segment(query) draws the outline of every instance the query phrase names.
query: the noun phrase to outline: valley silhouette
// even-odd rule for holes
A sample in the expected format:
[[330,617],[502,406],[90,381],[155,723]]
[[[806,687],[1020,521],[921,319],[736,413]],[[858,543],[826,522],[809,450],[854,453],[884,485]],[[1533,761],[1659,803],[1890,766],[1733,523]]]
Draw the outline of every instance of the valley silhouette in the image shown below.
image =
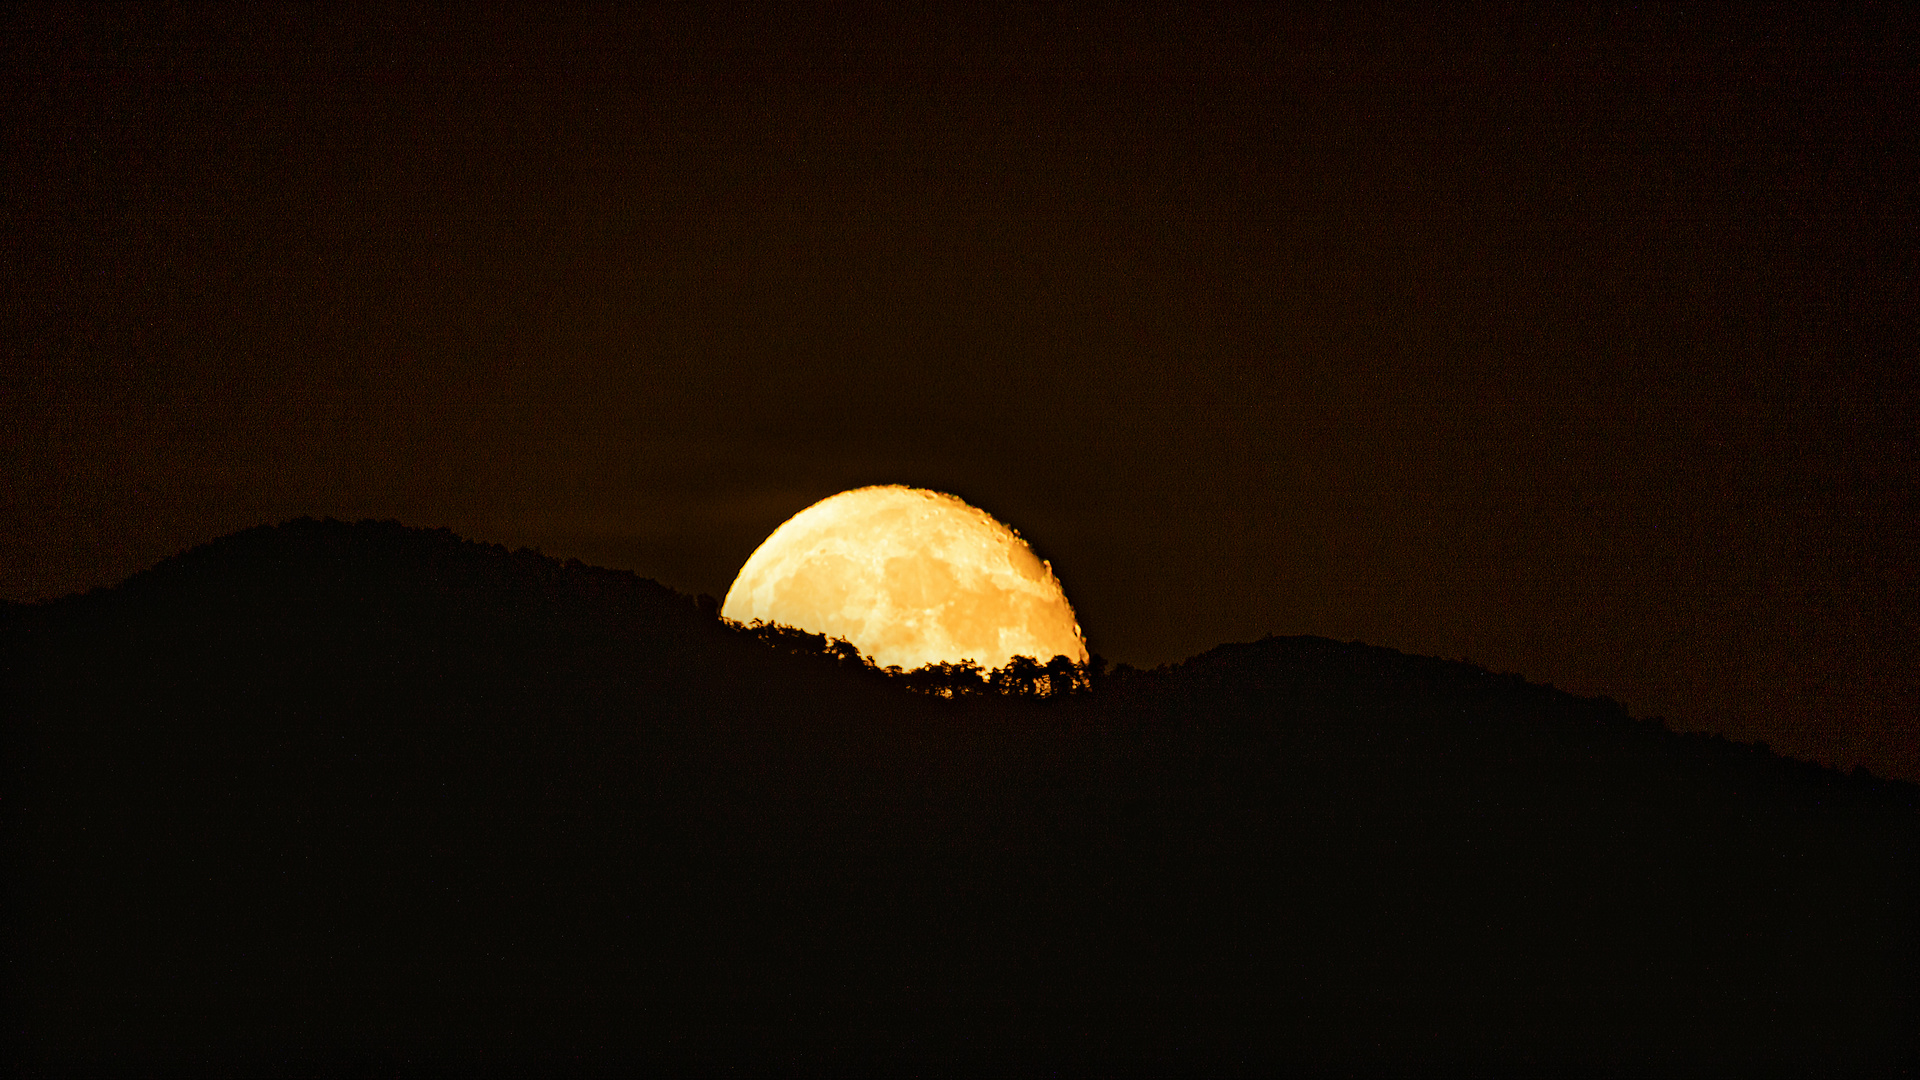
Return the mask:
[[225,536],[112,587],[0,613],[5,702],[9,1056],[27,1071],[106,1073],[652,1067],[683,1071],[889,1068],[1244,1073],[1463,1067],[1500,1072],[1876,1073],[1913,1061],[1920,798],[1916,785],[1789,759],[1465,663],[1306,636],[1230,644],[1153,671],[1035,658],[1003,670],[878,671],[849,646],[783,628],[727,625],[713,604],[636,576],[393,523],[300,520]]

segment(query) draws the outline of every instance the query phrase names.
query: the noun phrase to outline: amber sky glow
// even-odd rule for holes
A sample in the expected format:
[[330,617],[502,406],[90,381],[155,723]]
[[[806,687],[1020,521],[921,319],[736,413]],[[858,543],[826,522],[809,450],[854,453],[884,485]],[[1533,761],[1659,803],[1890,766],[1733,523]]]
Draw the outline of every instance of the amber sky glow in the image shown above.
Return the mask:
[[1013,530],[955,496],[901,486],[874,486],[841,493],[812,505],[780,526],[749,558],[726,597],[721,614],[739,622],[763,620],[849,640],[880,665],[912,669],[931,663],[971,660],[991,669],[1003,666],[1014,656],[1027,655],[1043,661],[1060,654],[1082,663],[1088,656],[1073,612],[1051,570]]
[[281,5],[63,5],[54,0],[0,11],[0,601],[31,602],[109,585],[221,534],[305,515],[396,520],[637,573],[687,593],[720,595],[780,522],[833,493],[903,480],[985,505],[1048,557],[1094,652],[1144,668],[1270,633],[1319,635],[1477,663],[1798,756],[1920,780],[1920,184],[1912,5],[1406,5],[1404,11],[1267,4],[401,6],[325,16]]

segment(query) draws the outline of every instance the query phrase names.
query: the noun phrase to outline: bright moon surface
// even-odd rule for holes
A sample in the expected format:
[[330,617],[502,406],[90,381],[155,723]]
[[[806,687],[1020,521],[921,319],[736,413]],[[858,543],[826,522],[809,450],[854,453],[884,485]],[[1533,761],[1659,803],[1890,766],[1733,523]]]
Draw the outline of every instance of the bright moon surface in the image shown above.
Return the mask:
[[721,614],[737,622],[764,620],[848,640],[879,665],[913,669],[930,663],[970,661],[997,669],[1019,654],[1045,662],[1059,654],[1081,663],[1088,657],[1075,615],[1050,569],[1012,529],[953,495],[902,486],[875,486],[843,492],[810,506],[781,525],[750,555],[727,594]]

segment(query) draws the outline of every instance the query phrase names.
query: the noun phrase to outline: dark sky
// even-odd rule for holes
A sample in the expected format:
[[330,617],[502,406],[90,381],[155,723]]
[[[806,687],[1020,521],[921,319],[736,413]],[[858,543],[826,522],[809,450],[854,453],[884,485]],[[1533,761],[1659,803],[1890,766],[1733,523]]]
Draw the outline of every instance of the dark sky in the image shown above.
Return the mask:
[[1417,18],[1313,9],[1280,23],[1266,5],[1126,14],[1074,4],[901,13],[902,5],[488,13],[464,4],[348,22],[250,4],[241,14],[130,8],[81,15],[21,4],[0,28],[0,343],[0,596],[31,600],[107,583],[223,532],[292,516],[387,517],[623,568],[717,596],[765,533],[817,498],[864,483],[899,482],[953,491],[1018,527],[1056,566],[1096,652],[1144,666],[1272,632],[1318,634],[1474,661],[1800,755],[1920,779],[1920,375],[1920,93],[1913,24],[1886,5],[1809,20],[1791,9],[1723,21],[1651,6],[1575,23],[1512,6]]

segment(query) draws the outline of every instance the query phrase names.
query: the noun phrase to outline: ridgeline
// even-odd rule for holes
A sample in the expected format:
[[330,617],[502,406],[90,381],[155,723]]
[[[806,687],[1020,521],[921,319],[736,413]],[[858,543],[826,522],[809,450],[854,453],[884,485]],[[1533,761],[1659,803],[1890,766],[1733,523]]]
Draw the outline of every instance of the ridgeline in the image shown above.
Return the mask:
[[639,1065],[676,1069],[1000,1068],[1269,1074],[1275,1067],[1355,1072],[1449,1065],[1508,1071],[1880,1072],[1914,1059],[1920,787],[1781,758],[1760,747],[1671,732],[1620,707],[1466,665],[1311,637],[1228,645],[1156,671],[1082,669],[1062,692],[936,694],[816,638],[725,626],[707,604],[638,577],[388,523],[303,520],[238,533],[174,558],[111,589],[0,612],[5,697],[9,1058],[32,1073],[513,1071]]

